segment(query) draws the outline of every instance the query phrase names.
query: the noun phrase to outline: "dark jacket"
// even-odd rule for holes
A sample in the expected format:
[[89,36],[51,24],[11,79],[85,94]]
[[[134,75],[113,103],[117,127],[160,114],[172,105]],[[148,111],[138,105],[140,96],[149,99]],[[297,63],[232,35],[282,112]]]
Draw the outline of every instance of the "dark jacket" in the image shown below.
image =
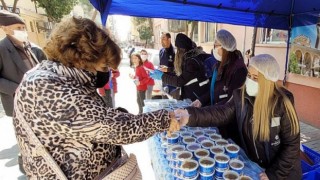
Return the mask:
[[174,67],[175,53],[174,49],[171,43],[169,48],[162,48],[159,53],[160,65],[163,65],[168,67],[168,73],[172,73],[174,71]]
[[[27,72],[29,69],[23,60],[13,44],[8,37],[6,37],[0,41],[0,91],[1,101],[7,116],[12,116],[13,108],[13,96],[25,72]],[[38,59],[40,61],[46,58],[42,50],[36,47],[31,47],[32,51]]]
[[202,94],[206,92],[209,88],[209,79],[205,76],[206,72],[204,66],[198,61],[201,61],[205,59],[210,55],[205,53],[199,52],[195,52],[198,50],[191,50],[186,53],[183,60],[182,65],[182,74],[179,76],[167,74],[163,74],[162,79],[162,83],[181,88],[181,95],[180,99],[184,99],[188,98],[192,100],[193,101],[197,99]]
[[[268,142],[252,141],[252,134],[252,125],[251,118],[252,120],[254,98],[247,95],[245,95],[244,107],[241,111],[242,104],[241,103],[241,90],[234,90],[233,97],[224,105],[219,105],[200,108],[191,108],[193,107],[186,108],[191,115],[187,126],[198,126],[202,127],[215,126],[219,126],[229,124],[232,120],[236,119],[238,132],[238,137],[239,135],[241,140],[240,147],[244,150],[251,160],[257,163],[262,167],[266,169],[266,173],[271,180],[288,179],[292,180],[301,179],[301,166],[299,156],[300,134],[295,135],[291,135],[291,128],[290,121],[287,116],[286,113],[282,98],[280,98],[277,106],[275,109],[274,116],[270,122],[270,141]],[[272,121],[276,120],[277,118],[280,122],[278,126],[272,125]],[[289,91],[285,91],[288,97],[293,101],[292,95]]]
[[[239,58],[234,61],[231,61],[223,67],[222,73],[217,76],[215,84],[214,93],[214,104],[223,104],[227,102],[230,98],[232,96],[233,90],[240,88],[244,83],[246,79],[247,73],[247,69],[242,58]],[[210,93],[211,89],[208,89],[208,91],[202,95],[199,99],[203,107],[211,104],[210,99]],[[222,62],[218,62],[216,65],[215,69],[218,70],[221,63]]]

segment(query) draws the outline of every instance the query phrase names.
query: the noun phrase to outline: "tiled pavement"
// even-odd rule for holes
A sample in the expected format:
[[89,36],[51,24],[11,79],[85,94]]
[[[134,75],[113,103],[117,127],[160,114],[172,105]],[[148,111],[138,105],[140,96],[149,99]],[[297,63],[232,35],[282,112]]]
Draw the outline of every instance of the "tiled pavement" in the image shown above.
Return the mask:
[[316,128],[300,121],[301,138],[300,139],[303,144],[317,152],[320,153],[320,129],[318,128]]

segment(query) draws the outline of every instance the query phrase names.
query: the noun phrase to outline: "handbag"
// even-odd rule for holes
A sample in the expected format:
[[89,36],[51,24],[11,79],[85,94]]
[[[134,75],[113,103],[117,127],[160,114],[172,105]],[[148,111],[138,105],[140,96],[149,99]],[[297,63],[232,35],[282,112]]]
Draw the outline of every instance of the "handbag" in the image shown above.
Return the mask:
[[[136,157],[134,154],[130,154],[130,156],[131,157],[127,158],[126,162],[119,167],[109,173],[105,176],[103,175],[106,173],[101,173],[96,180],[142,180],[142,176],[139,168],[138,165]],[[103,176],[105,177],[100,177]]]

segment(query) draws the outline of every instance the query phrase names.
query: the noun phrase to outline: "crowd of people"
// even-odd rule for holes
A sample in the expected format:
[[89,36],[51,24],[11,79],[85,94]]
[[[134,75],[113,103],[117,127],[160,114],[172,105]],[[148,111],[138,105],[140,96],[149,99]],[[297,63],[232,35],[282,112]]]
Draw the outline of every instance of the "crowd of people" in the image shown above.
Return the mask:
[[[299,156],[300,135],[299,122],[294,107],[293,95],[284,87],[278,84],[280,69],[276,59],[267,53],[250,57],[247,64],[237,46],[236,40],[232,34],[223,28],[216,33],[212,54],[206,53],[184,34],[180,33],[175,37],[176,52],[171,42],[171,36],[168,32],[161,35],[161,42],[163,47],[160,51],[160,62],[158,70],[148,59],[148,52],[144,50],[130,55],[130,64],[135,73],[130,75],[137,88],[137,101],[139,108],[139,114],[135,115],[122,108],[115,108],[114,96],[117,92],[117,77],[121,76],[118,67],[121,61],[121,50],[108,34],[89,19],[72,17],[62,21],[53,29],[43,51],[33,46],[27,39],[24,21],[18,15],[0,10],[0,25],[7,37],[0,41],[0,95],[7,115],[12,116],[17,139],[22,158],[23,168],[28,178],[33,179],[96,179],[104,176],[109,177],[114,174],[124,176],[124,166],[134,158],[125,156],[121,145],[144,141],[158,132],[168,131],[169,135],[184,126],[218,127],[224,138],[232,138],[243,149],[250,159],[265,169],[260,175],[260,179],[301,179],[301,170]],[[177,99],[189,99],[193,101],[190,107],[173,111],[160,110],[143,114],[144,99],[151,99],[154,80],[162,80],[163,90]],[[140,170],[136,169],[134,174],[127,174],[134,179],[141,179]],[[178,113],[180,120],[176,119]],[[251,51],[247,55],[252,56]]]

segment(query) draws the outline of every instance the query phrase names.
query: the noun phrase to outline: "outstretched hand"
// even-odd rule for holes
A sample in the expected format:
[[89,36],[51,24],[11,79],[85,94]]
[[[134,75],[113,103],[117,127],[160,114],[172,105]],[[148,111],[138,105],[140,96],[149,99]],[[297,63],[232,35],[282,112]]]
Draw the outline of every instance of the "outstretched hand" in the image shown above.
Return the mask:
[[198,100],[193,101],[191,104],[191,106],[195,107],[199,107],[198,108],[202,106],[201,102],[197,99]]
[[189,120],[190,115],[186,109],[176,109],[175,111],[174,109],[175,117],[179,122],[179,124],[182,128],[182,126],[186,126]]
[[171,118],[169,129],[167,132],[168,136],[171,137],[171,133],[175,132],[180,130],[180,126],[178,121],[174,118]]
[[150,72],[150,77],[153,79],[157,80],[161,80],[162,78],[163,72],[159,70],[155,70],[152,72]]

